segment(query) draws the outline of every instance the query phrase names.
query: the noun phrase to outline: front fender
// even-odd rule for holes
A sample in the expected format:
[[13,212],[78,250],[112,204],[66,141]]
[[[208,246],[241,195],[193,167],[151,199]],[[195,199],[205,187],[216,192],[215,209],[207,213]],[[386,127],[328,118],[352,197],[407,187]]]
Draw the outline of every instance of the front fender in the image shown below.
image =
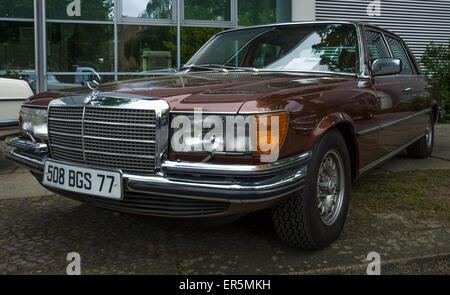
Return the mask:
[[337,128],[340,132],[346,142],[351,162],[352,170],[352,179],[355,179],[357,177],[360,164],[360,156],[359,147],[355,130],[354,123],[352,119],[348,114],[339,112],[340,113],[333,113],[329,114],[322,118],[313,131],[311,137],[314,144],[319,142],[320,138],[329,130],[333,128]]

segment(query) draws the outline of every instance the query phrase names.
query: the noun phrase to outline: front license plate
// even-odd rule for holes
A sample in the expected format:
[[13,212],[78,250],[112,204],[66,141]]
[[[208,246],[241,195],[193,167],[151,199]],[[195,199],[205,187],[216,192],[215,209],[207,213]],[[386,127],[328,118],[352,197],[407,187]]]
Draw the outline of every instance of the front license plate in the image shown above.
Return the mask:
[[47,186],[69,191],[108,198],[115,199],[122,199],[122,176],[120,172],[87,168],[83,167],[65,164],[48,160],[45,163],[45,171],[43,179],[43,184]]

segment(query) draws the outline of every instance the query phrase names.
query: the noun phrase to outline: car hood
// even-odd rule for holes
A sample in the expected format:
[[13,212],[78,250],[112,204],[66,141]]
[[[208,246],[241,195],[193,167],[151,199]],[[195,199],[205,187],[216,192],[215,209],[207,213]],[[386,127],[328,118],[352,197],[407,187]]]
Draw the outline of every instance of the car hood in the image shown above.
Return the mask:
[[[96,90],[103,92],[109,92],[164,99],[169,103],[171,111],[191,111],[199,107],[206,112],[238,112],[246,102],[263,100],[268,103],[258,107],[263,110],[277,109],[279,98],[288,96],[309,94],[332,89],[337,86],[340,82],[354,80],[353,76],[330,74],[293,73],[273,73],[231,72],[225,73],[217,72],[209,73],[186,73],[154,78],[149,78],[104,84]],[[52,99],[72,93],[90,93],[87,87],[42,93],[29,99],[27,103],[46,105]]]

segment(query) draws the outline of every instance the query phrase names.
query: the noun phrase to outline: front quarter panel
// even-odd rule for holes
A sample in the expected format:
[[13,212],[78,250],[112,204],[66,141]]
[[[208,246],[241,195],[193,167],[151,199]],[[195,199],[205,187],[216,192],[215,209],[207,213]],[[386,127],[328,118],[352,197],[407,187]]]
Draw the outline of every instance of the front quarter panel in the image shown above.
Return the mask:
[[[314,84],[304,86],[308,81],[294,80],[299,83],[298,87],[285,89],[276,95],[269,96],[256,101],[248,101],[241,109],[247,111],[260,109],[269,110],[286,109],[289,113],[289,128],[285,142],[280,152],[280,158],[283,158],[311,151],[315,143],[330,129],[336,127],[343,129],[345,139],[351,147],[348,147],[353,158],[357,170],[360,162],[365,163],[371,161],[372,150],[377,148],[376,138],[360,138],[356,137],[357,131],[376,126],[375,115],[379,109],[379,102],[369,80],[361,79],[354,77],[323,77],[314,79]],[[364,151],[361,151],[361,146],[364,146]]]

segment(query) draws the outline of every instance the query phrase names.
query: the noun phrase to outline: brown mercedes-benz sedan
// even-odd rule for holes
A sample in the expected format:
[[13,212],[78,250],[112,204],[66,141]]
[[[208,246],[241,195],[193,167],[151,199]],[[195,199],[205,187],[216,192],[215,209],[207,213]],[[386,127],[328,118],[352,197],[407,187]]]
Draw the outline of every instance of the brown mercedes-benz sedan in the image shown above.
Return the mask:
[[416,61],[403,41],[396,35],[371,25],[351,22],[311,22],[257,26],[225,31],[213,36],[177,73],[167,76],[98,85],[95,79],[85,88],[43,93],[29,98],[22,106],[20,116],[22,136],[9,142],[14,148],[8,157],[27,166],[45,187],[61,195],[101,207],[124,212],[158,216],[191,218],[241,215],[253,211],[271,208],[274,227],[281,240],[289,245],[310,249],[321,249],[338,237],[344,225],[349,205],[351,183],[360,175],[405,149],[410,157],[425,158],[431,154],[433,147],[433,127],[439,112],[438,104],[431,99],[429,86],[424,79]]

